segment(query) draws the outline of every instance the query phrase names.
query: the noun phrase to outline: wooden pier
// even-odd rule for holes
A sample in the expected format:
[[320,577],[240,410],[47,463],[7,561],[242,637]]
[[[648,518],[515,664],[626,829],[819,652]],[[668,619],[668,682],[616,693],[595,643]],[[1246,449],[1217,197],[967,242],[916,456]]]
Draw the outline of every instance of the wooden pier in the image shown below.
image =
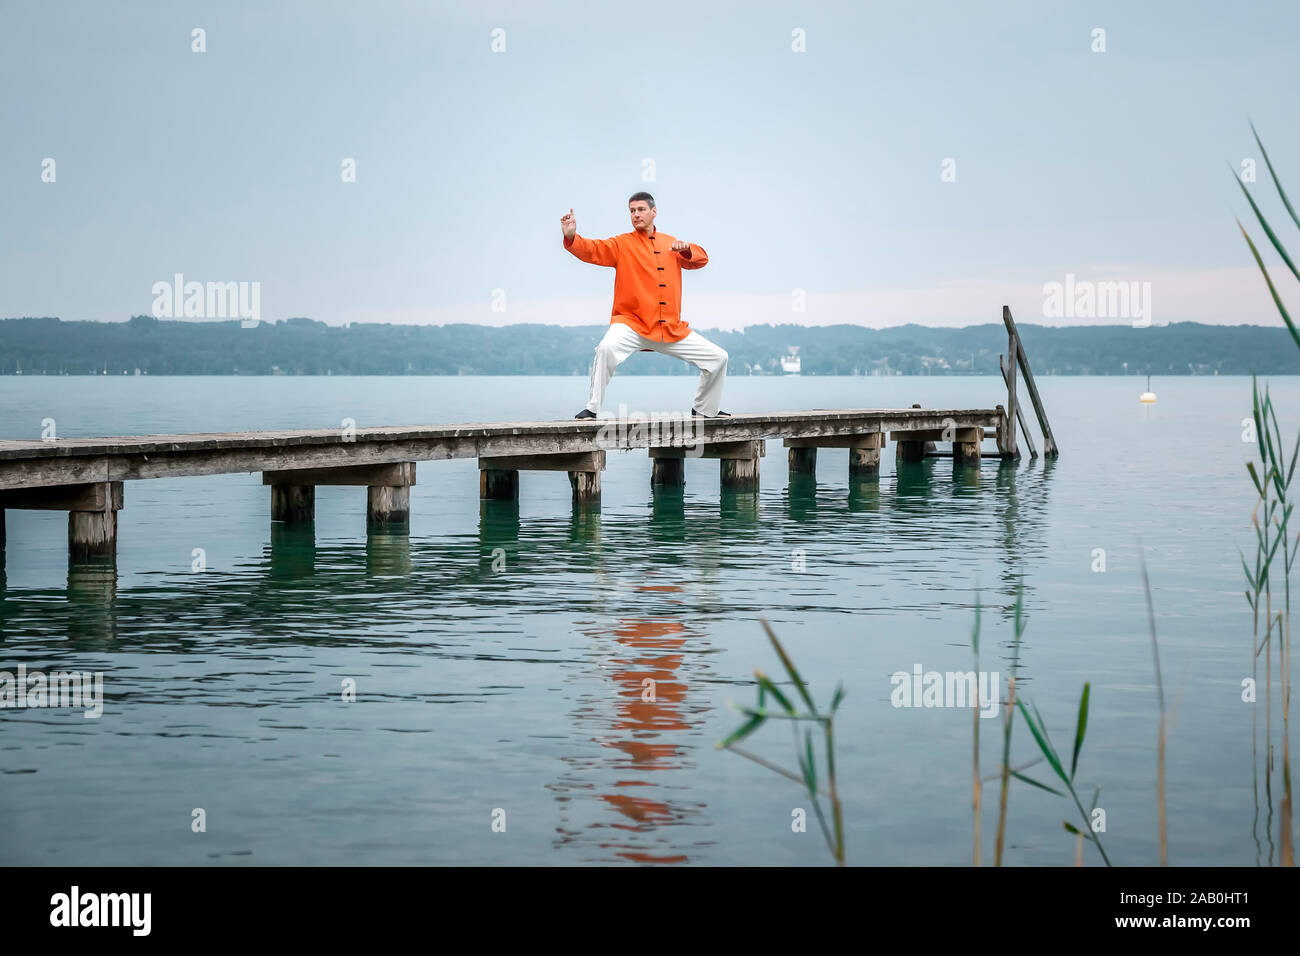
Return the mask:
[[880,455],[892,439],[900,462],[921,461],[931,442],[951,442],[955,467],[979,465],[983,438],[997,438],[1000,457],[1007,416],[1000,406],[990,409],[845,409],[738,415],[713,419],[656,417],[395,427],[60,439],[56,441],[0,441],[0,508],[68,511],[70,554],[75,557],[110,557],[115,553],[118,512],[124,507],[124,483],[137,480],[257,472],[270,490],[270,520],[303,524],[314,520],[314,492],[317,485],[351,485],[367,487],[367,523],[370,528],[400,530],[409,523],[409,488],[416,483],[416,463],[469,458],[479,460],[481,499],[517,498],[519,471],[563,471],[569,475],[575,506],[598,505],[607,452],[645,449],[651,462],[651,486],[658,489],[683,485],[687,458],[717,459],[724,489],[756,492],[767,439],[783,439],[791,475],[814,474],[818,449],[847,451],[851,476],[866,480],[878,475]]
[[[710,418],[650,415],[600,419],[61,439],[0,442],[0,549],[4,546],[4,509],[66,510],[70,557],[74,560],[115,558],[119,512],[124,506],[126,481],[258,472],[270,490],[270,521],[296,525],[314,522],[317,485],[366,486],[368,528],[401,533],[409,525],[410,487],[416,483],[416,462],[477,458],[481,499],[517,499],[520,470],[566,471],[576,507],[598,506],[607,452],[645,449],[651,462],[650,484],[655,489],[682,487],[688,458],[717,459],[724,491],[756,492],[767,440],[782,438],[791,477],[814,475],[818,449],[847,451],[851,479],[870,480],[878,476],[881,454],[892,440],[899,463],[917,463],[928,457],[952,457],[955,469],[980,465],[984,439],[995,439],[998,459],[1018,459],[1015,420],[1022,417],[1015,393],[1017,364],[1024,375],[1045,437],[1045,455],[1055,456],[1056,448],[1009,310],[1004,308],[1011,357],[1003,366],[1009,405],[982,409],[828,409]],[[935,443],[950,444],[951,452],[939,452]]]

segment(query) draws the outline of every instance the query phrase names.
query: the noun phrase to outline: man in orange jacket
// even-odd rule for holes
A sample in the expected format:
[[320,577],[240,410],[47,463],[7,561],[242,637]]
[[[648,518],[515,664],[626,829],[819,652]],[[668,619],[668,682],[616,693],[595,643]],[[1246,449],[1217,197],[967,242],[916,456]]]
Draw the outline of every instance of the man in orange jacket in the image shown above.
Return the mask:
[[681,270],[702,268],[709,259],[701,247],[658,232],[655,226],[656,208],[652,195],[641,191],[629,198],[629,210],[634,231],[599,241],[578,236],[572,208],[561,220],[565,248],[582,261],[616,268],[611,325],[596,348],[587,406],[574,417],[587,420],[597,416],[606,387],[617,366],[635,350],[652,350],[688,361],[701,370],[692,413],[708,417],[730,414],[718,410],[729,353],[694,331],[680,318]]

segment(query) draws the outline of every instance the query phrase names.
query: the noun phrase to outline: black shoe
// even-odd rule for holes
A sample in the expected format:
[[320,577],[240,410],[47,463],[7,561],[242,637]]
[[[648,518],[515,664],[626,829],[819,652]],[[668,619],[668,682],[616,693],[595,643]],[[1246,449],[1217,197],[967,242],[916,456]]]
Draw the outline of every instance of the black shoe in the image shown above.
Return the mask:
[[590,419],[594,419],[598,416],[589,409],[585,408],[573,417],[580,420]]
[[[719,411],[715,417],[731,417],[731,413],[723,411]],[[693,417],[710,417],[708,416],[703,416],[696,410],[692,408],[692,413]]]

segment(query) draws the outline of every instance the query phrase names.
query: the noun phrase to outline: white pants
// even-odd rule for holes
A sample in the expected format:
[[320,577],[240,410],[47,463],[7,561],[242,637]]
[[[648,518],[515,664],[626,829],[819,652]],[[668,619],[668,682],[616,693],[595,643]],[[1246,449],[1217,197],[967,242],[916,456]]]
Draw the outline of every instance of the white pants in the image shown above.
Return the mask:
[[618,365],[635,351],[649,349],[689,362],[699,368],[701,372],[692,408],[701,414],[712,417],[718,413],[728,360],[728,353],[693,330],[679,342],[663,342],[643,336],[622,322],[612,322],[596,349],[591,372],[589,400],[586,407],[594,413],[598,413],[606,388]]

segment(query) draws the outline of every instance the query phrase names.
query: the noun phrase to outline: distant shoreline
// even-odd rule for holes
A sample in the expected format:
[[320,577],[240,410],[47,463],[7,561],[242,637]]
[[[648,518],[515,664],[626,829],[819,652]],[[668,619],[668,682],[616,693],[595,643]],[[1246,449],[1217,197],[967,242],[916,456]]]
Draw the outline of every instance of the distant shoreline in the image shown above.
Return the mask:
[[[0,375],[117,376],[299,376],[587,376],[595,346],[609,324],[568,326],[530,324],[413,326],[356,323],[337,327],[303,317],[242,327],[239,321],[162,320],[138,315],[124,322],[65,321],[55,318],[0,319]],[[798,369],[801,376],[883,377],[905,375],[1000,376],[999,355],[1008,351],[1004,326],[989,323],[954,328],[906,325],[875,329],[852,325],[755,325],[736,332],[704,331],[730,354],[729,376],[784,375],[783,369]],[[1183,323],[1137,328],[1127,325],[1047,326],[1019,323],[1020,336],[1036,376],[1111,376],[1300,375],[1300,354],[1285,327]],[[695,375],[694,368],[653,352],[642,352],[620,366],[619,375]]]

